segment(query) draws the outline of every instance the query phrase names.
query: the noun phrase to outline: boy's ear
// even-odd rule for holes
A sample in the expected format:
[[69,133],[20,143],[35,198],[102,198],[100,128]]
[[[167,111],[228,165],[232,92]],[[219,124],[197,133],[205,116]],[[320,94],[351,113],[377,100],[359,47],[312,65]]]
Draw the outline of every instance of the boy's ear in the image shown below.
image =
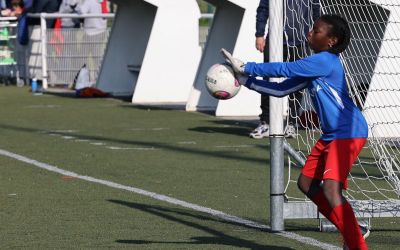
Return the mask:
[[329,39],[328,46],[331,48],[338,43],[338,38],[336,37],[330,37]]

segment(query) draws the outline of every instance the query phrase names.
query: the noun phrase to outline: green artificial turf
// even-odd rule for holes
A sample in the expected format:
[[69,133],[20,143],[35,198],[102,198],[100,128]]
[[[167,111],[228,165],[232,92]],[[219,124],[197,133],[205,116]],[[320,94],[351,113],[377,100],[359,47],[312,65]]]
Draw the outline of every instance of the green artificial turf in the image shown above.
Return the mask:
[[[0,90],[0,148],[68,171],[168,196],[263,224],[269,224],[269,139],[253,140],[246,137],[255,124],[248,121],[222,119],[206,114],[166,108],[134,105],[128,102],[112,98],[100,99],[82,99],[51,94],[32,95],[27,88],[8,87],[2,86]],[[220,219],[207,214],[134,193],[50,172],[8,157],[0,156],[0,249],[166,249],[319,249],[263,230],[247,227]],[[374,231],[368,240],[371,249],[394,248],[399,245],[399,219],[390,218],[373,220]],[[322,242],[340,246],[337,233],[322,233],[318,231],[318,221],[314,219],[286,221],[286,229],[291,232],[314,238]]]

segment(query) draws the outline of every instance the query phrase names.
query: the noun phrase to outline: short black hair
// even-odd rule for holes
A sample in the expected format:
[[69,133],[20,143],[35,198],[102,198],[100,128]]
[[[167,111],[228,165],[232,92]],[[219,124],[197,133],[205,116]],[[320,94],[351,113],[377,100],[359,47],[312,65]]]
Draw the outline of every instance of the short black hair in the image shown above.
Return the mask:
[[351,31],[348,23],[345,18],[339,15],[335,14],[327,14],[319,16],[319,19],[324,22],[332,26],[328,35],[336,37],[339,41],[327,51],[333,53],[338,54],[344,51],[348,46],[350,42],[351,36]]

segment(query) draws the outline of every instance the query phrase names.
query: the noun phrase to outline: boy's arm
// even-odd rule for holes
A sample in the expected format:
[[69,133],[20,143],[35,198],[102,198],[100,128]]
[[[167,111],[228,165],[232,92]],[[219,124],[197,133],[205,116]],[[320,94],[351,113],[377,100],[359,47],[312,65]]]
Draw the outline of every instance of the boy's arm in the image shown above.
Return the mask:
[[255,77],[249,77],[244,86],[250,89],[254,90],[259,93],[269,95],[276,97],[283,97],[290,94],[301,90],[307,87],[308,83],[307,79],[303,78],[290,78],[280,83],[270,82],[269,81],[256,79]]
[[332,69],[332,64],[329,60],[329,57],[325,56],[321,53],[292,62],[282,62],[262,63],[258,63],[250,62],[245,65],[244,69],[244,73],[248,75],[266,77],[289,77],[287,78],[299,77],[314,78],[328,75]]

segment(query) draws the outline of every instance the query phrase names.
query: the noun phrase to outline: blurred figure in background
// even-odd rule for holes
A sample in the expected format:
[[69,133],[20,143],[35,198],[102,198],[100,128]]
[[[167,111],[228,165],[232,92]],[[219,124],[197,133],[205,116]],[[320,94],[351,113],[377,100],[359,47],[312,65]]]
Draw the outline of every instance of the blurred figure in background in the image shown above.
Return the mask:
[[[4,2],[3,1],[2,8],[4,3],[5,3],[5,8],[1,10],[1,16],[10,17],[18,17],[23,13],[24,9],[24,1],[22,0],[11,0],[9,4],[6,3],[8,2]],[[11,5],[9,6],[7,5]]]
[[[107,37],[107,19],[100,17],[87,17],[83,19],[83,33],[82,44],[80,50],[80,55],[84,55],[81,65],[86,64],[90,74],[90,83],[94,84],[97,78],[96,73],[101,62],[104,49],[104,45],[100,45]],[[103,15],[102,1],[96,0],[83,0],[77,5],[76,9],[77,13],[82,14],[94,14]]]
[[[59,8],[59,12],[62,13],[72,14],[77,13],[76,8],[78,4],[78,0],[62,0],[62,1]],[[80,19],[78,18],[61,18],[61,27],[64,28],[79,28],[80,26]]]
[[[304,35],[312,28],[313,23],[320,15],[320,5],[318,0],[285,0],[285,20],[283,46],[283,61],[292,61],[305,57],[309,51],[306,40]],[[264,62],[269,62],[269,49],[268,36],[265,35],[265,30],[269,16],[269,0],[261,0],[257,9],[256,22],[255,44],[257,50],[264,54]],[[270,112],[269,99],[269,95],[261,95],[261,111],[259,125],[248,135],[252,138],[259,139],[269,136],[269,116]],[[301,93],[290,95],[289,102],[289,113],[287,116],[287,125],[285,129],[285,137],[292,138],[296,136],[296,129],[293,125],[296,123],[295,118],[299,106],[295,99],[301,100]]]
[[[61,0],[25,0],[25,3],[26,11],[30,13],[54,13],[58,12],[61,2]],[[29,24],[32,25],[40,25],[40,19],[38,18],[30,18],[29,20]],[[55,20],[53,19],[47,19],[47,28],[53,28],[54,26]],[[31,7],[28,8],[27,3],[28,2],[26,1],[31,2]]]
[[[84,18],[83,27],[87,35],[92,36],[103,33],[105,30],[107,26],[107,20],[103,18],[99,17],[100,18]],[[77,5],[76,9],[77,13],[82,14],[101,14],[103,13],[102,9],[102,5],[100,1],[98,0],[82,0],[82,2],[81,3]]]

